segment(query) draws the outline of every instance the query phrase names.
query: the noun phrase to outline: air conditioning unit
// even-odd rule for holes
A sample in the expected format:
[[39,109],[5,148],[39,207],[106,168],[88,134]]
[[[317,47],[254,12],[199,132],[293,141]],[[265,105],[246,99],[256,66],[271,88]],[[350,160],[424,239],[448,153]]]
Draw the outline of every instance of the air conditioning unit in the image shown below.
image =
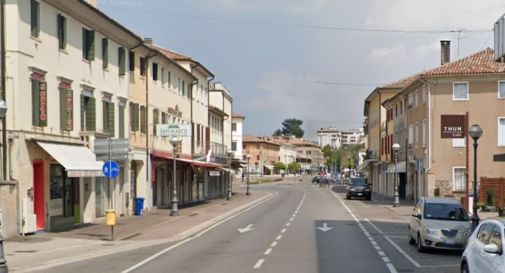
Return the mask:
[[23,198],[22,203],[22,210],[23,220],[22,225],[21,232],[23,235],[36,232],[36,215],[32,212],[34,211],[33,206],[33,202],[28,198]]

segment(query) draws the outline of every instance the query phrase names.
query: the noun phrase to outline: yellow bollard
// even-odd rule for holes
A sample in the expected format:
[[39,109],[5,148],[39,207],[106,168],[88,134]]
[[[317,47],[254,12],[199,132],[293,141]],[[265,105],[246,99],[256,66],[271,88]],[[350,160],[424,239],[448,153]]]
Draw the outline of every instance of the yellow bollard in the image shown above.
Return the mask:
[[114,226],[116,223],[116,218],[115,211],[113,210],[107,210],[106,213],[106,225],[109,226]]

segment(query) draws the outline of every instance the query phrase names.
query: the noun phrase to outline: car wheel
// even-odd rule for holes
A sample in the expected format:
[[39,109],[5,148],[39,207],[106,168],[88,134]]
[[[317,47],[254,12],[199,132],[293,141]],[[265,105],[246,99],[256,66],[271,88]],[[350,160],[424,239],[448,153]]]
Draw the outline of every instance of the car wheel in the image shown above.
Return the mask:
[[371,199],[371,195],[370,195],[366,197],[366,200],[371,201],[372,197]]
[[347,200],[351,200],[351,196],[349,195],[347,195],[346,198]]
[[468,264],[467,263],[463,263],[461,267],[461,273],[468,273],[470,272],[468,266]]
[[418,234],[417,239],[417,248],[418,252],[423,253],[421,252],[425,252],[426,248],[422,245],[422,239],[420,235],[421,234]]

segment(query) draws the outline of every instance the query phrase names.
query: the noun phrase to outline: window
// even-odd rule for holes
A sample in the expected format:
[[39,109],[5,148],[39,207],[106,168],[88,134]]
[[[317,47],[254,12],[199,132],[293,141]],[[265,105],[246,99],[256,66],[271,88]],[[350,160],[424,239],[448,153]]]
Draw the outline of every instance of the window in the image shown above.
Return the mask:
[[131,131],[138,131],[139,129],[139,104],[130,102],[130,123]]
[[485,245],[489,244],[490,239],[494,229],[494,225],[492,224],[483,224],[480,228],[477,235],[477,239],[483,243]]
[[60,129],[63,131],[73,131],[73,91],[69,88],[70,84],[64,87],[63,87],[61,82],[59,91],[60,93]]
[[182,96],[186,96],[186,87],[185,89],[186,86],[185,81],[182,81]]
[[114,105],[115,104],[110,101],[110,97],[103,99],[103,106],[102,110],[103,110],[102,114],[103,122],[103,132],[108,134],[112,137],[114,137],[115,133],[114,111],[115,113]]
[[427,127],[426,120],[423,120],[422,129],[422,147],[426,147],[426,140],[427,136],[426,135],[427,131]]
[[140,74],[141,76],[145,76],[146,70],[146,62],[144,57],[140,57]]
[[237,124],[236,123],[232,123],[232,130],[233,132],[237,131]]
[[171,83],[171,73],[169,70],[168,73],[167,78],[168,88],[172,88]]
[[498,98],[501,99],[505,99],[505,81],[499,81],[498,84]]
[[153,109],[153,135],[156,135],[156,127],[158,123],[159,125],[159,110],[157,109]]
[[423,85],[422,90],[422,102],[425,103],[426,103],[427,95],[427,91],[428,87],[425,83],[425,85]]
[[57,28],[59,44],[59,49],[65,49],[66,47],[67,40],[66,29],[66,18],[60,14],[58,14],[57,17]]
[[466,147],[466,138],[454,138],[452,139],[453,147]]
[[132,72],[135,70],[135,53],[134,51],[130,51],[129,54],[129,71]]
[[408,143],[410,147],[413,143],[414,145],[414,125],[412,124],[410,124],[408,128]]
[[163,124],[167,124],[169,119],[168,115],[166,114],[168,113],[162,112],[161,117],[161,123]]
[[413,93],[409,93],[408,96],[408,103],[407,101],[408,106],[407,107],[409,110],[413,108],[414,106],[414,95]]
[[141,133],[147,133],[147,122],[146,117],[147,119],[146,111],[146,107],[144,106],[140,106],[140,129]]
[[32,91],[32,124],[35,126],[47,126],[47,121],[48,117],[47,110],[47,84],[44,79],[42,75],[33,72],[31,79]]
[[419,131],[420,133],[419,126],[419,125],[416,121],[415,126],[415,145],[416,147],[419,146]]
[[95,102],[95,98],[93,97],[88,96],[84,95],[81,95],[81,131],[95,131],[96,129],[96,123]]
[[494,227],[489,242],[489,244],[493,244],[497,246],[500,251],[502,250],[502,239],[501,232],[499,227],[495,225],[493,225]]
[[93,30],[89,30],[84,28],[82,30],[82,40],[83,44],[82,45],[83,55],[83,59],[90,61],[93,61],[95,57],[94,54],[95,54],[94,49],[95,32]]
[[418,99],[419,95],[417,89],[414,93],[414,107],[417,108],[418,106]]
[[108,66],[109,61],[108,60],[108,39],[106,38],[102,38],[102,57],[103,67],[105,70]]
[[118,105],[118,122],[119,128],[118,137],[121,138],[125,138],[125,102],[119,102]]
[[453,191],[464,191],[466,187],[466,182],[465,171],[466,171],[465,167],[453,167]]
[[31,18],[30,22],[31,28],[31,36],[36,37],[38,37],[40,32],[40,6],[39,2],[35,1],[36,0],[31,0],[30,5],[30,14]]
[[152,63],[152,77],[153,81],[157,81],[158,79],[158,63]]
[[505,146],[505,117],[499,117],[498,120],[498,146]]
[[126,66],[126,51],[124,47],[119,47],[118,50],[118,63],[119,75],[121,76],[125,75],[126,69],[125,64]]
[[457,82],[453,83],[453,100],[468,100],[469,98],[468,82]]
[[231,150],[233,151],[237,151],[237,142],[232,142]]
[[163,66],[161,69],[160,75],[161,73],[161,79],[162,87],[164,87],[165,83],[165,70]]

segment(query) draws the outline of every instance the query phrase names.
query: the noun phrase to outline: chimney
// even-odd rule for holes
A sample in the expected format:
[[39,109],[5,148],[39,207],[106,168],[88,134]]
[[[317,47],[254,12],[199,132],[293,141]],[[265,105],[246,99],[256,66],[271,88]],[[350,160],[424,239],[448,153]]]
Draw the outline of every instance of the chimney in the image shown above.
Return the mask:
[[153,43],[153,39],[151,38],[146,38],[148,37],[144,38],[144,43],[149,46],[151,46]]
[[440,41],[441,45],[441,65],[443,65],[450,62],[450,41],[448,40],[442,40]]

